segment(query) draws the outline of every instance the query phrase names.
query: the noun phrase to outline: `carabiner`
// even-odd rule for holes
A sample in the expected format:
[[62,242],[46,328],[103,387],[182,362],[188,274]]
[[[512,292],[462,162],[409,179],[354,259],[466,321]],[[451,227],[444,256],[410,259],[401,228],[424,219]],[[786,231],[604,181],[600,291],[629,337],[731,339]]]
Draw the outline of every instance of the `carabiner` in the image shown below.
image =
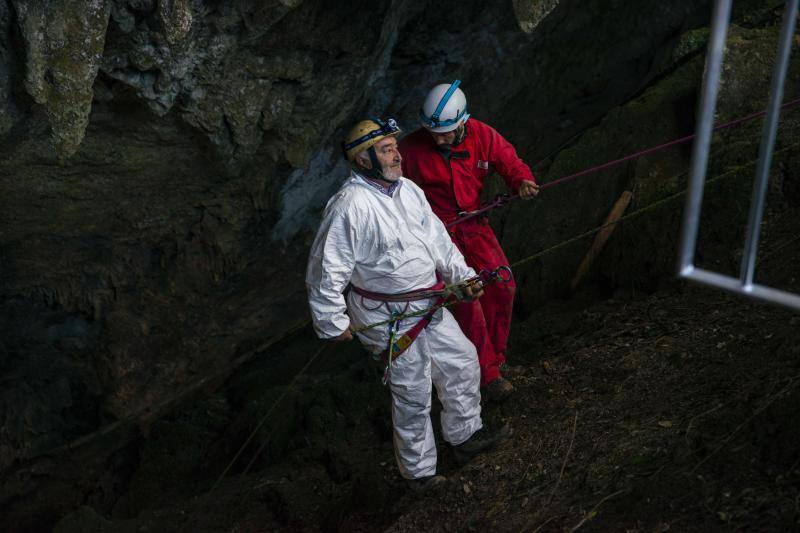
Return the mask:
[[[510,282],[513,278],[513,274],[509,266],[499,266],[494,272],[497,278],[501,280],[502,282],[506,283]],[[502,274],[505,273],[505,276]]]
[[492,205],[497,207],[501,207],[507,205],[511,200],[511,196],[506,193],[496,195],[495,199]]
[[390,379],[392,363],[394,358],[394,352],[395,344],[400,325],[400,321],[399,317],[403,314],[393,310],[390,315],[391,322],[389,324],[389,334],[388,355],[384,372],[382,379],[382,384],[386,385]]

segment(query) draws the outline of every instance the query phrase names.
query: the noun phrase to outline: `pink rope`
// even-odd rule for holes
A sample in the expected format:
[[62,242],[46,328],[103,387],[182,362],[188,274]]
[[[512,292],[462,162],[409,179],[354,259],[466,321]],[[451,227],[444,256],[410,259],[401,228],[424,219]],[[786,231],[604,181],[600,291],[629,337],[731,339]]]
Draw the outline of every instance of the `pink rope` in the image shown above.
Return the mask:
[[[619,164],[687,142],[695,138],[697,134],[691,134],[665,143],[642,150],[618,159],[594,166],[549,182],[540,186],[541,191],[562,183],[615,166]],[[719,125],[713,128],[714,132],[733,127],[765,115],[767,111],[759,111]],[[448,228],[501,206],[498,202],[493,202],[478,210],[471,212],[466,215],[447,224]],[[800,104],[800,97],[782,105],[780,109],[788,109]],[[509,197],[509,199],[519,198],[518,193]]]
[[[599,165],[578,172],[552,181],[542,185],[540,189],[547,189],[564,182],[620,164],[624,162],[668,148],[677,145],[684,143],[695,138],[697,134],[692,134],[668,142],[663,144],[648,148],[624,157]],[[712,131],[718,131],[732,127],[765,115],[767,111],[759,111],[714,127]],[[800,103],[800,97],[782,105],[782,109],[792,107]]]
[[499,198],[477,210],[464,214],[459,218],[446,224],[445,227],[448,228],[492,210],[501,207],[507,203],[513,198],[517,197],[517,195],[511,195],[502,200]]

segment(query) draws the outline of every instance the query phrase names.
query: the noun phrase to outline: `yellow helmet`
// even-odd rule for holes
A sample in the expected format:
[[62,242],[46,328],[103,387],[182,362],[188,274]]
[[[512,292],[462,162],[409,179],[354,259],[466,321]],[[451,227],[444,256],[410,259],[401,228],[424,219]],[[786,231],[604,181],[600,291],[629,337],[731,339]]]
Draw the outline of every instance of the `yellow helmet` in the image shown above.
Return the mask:
[[358,154],[370,148],[376,143],[385,138],[390,137],[397,136],[401,131],[394,119],[390,119],[385,122],[378,119],[361,120],[350,130],[342,144],[342,148],[345,156],[348,160],[352,162]]

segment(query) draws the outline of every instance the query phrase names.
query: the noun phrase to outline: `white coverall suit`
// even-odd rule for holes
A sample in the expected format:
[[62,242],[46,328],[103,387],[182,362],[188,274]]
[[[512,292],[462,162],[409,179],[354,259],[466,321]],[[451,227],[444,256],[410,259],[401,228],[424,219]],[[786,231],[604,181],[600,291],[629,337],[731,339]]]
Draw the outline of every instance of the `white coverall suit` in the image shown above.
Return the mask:
[[[456,283],[475,276],[475,271],[466,265],[462,255],[453,244],[442,223],[433,213],[421,189],[411,181],[401,177],[391,196],[376,184],[353,172],[327,206],[309,257],[306,280],[314,327],[320,338],[334,339],[350,326],[357,327],[387,320],[391,311],[412,312],[426,309],[435,303],[435,298],[401,303],[372,300],[349,291],[346,303],[343,293],[349,283],[368,291],[395,294],[430,287],[435,284],[437,270],[446,283]],[[389,373],[396,458],[401,474],[408,479],[430,476],[436,473],[436,449],[430,417],[432,383],[436,386],[443,408],[441,420],[443,438],[453,445],[461,444],[482,427],[479,386],[480,372],[475,348],[464,335],[450,312],[442,307],[406,351],[395,360]],[[378,354],[388,346],[389,326],[383,325],[357,333],[367,350]],[[398,338],[413,326],[422,317],[413,317],[401,320]]]

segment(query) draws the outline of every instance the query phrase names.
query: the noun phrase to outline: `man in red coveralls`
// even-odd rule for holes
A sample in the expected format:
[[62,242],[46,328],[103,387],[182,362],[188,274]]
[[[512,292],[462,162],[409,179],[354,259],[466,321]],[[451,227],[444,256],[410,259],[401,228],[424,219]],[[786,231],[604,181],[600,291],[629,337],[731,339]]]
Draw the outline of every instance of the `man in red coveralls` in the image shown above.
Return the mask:
[[[466,98],[457,80],[451,84],[439,84],[429,92],[420,112],[422,127],[399,142],[403,160],[403,174],[422,188],[434,212],[446,225],[458,219],[460,212],[474,211],[480,207],[484,179],[493,171],[497,172],[513,192],[526,199],[534,198],[540,190],[529,167],[518,157],[514,147],[493,128],[475,119],[468,120]],[[515,286],[513,282],[495,283],[486,287],[484,296],[478,300],[457,305],[452,310],[464,333],[476,345],[481,371],[481,387],[485,387],[485,395],[496,401],[504,399],[513,392],[513,385],[500,374],[505,368],[505,353],[510,326]],[[464,256],[468,265],[478,271],[482,269],[492,270],[508,262],[485,216],[474,218],[448,228],[451,238]]]

